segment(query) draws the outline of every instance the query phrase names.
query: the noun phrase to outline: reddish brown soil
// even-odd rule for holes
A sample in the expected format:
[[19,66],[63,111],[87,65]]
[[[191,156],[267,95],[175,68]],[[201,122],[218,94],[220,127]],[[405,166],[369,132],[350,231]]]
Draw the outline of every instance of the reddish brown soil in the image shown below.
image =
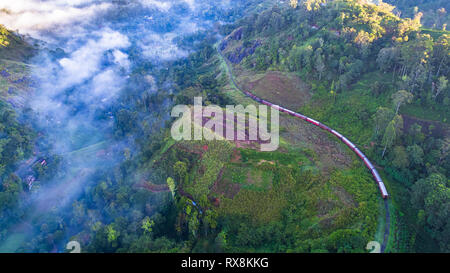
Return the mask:
[[242,85],[245,90],[250,90],[256,95],[273,103],[281,105],[292,110],[296,110],[306,104],[311,98],[310,89],[308,85],[302,81],[299,77],[292,74],[287,75],[281,72],[273,71],[269,71],[260,79],[253,81],[248,78],[242,79]]
[[211,189],[211,192],[216,194],[218,195],[222,195],[227,198],[232,199],[240,190],[240,185],[231,181],[227,179],[223,179],[223,175],[224,169],[222,169],[219,174]]
[[168,184],[165,184],[157,185],[150,182],[145,182],[145,181],[135,186],[138,188],[143,188],[151,192],[155,193],[162,192],[166,192],[170,191],[167,185]]
[[422,126],[422,131],[425,135],[429,135],[434,137],[441,138],[445,137],[450,135],[450,127],[446,124],[436,121],[425,120],[410,116],[406,115],[402,115],[402,116],[404,123],[404,131],[408,131],[412,125],[416,123]]

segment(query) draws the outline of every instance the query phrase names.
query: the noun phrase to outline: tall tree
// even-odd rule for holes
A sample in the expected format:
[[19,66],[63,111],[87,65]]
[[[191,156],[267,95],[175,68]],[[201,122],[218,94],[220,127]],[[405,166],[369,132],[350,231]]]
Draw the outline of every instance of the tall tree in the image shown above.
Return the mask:
[[175,181],[170,177],[168,177],[167,180],[167,184],[172,195],[174,198],[176,186],[175,184]]
[[435,173],[424,179],[421,179],[415,183],[412,189],[412,196],[411,203],[417,210],[424,210],[426,226],[428,232],[439,244],[442,252],[450,252],[450,235],[449,237],[450,227],[448,219],[450,218],[450,189],[448,186],[448,181],[445,176]]
[[392,162],[395,167],[399,169],[403,169],[408,167],[409,165],[408,156],[403,146],[396,146],[393,151],[394,157],[393,161]]
[[325,64],[323,60],[323,58],[321,54],[317,54],[316,56],[315,67],[317,71],[319,74],[319,80],[321,80],[322,75],[325,70]]
[[411,103],[413,98],[413,95],[409,92],[405,90],[400,90],[392,95],[392,100],[394,104],[396,110],[395,111],[395,115],[397,115],[400,107],[403,104],[407,103]]
[[382,155],[383,159],[384,157],[386,152],[388,148],[392,147],[397,137],[401,134],[401,130],[403,127],[403,120],[401,116],[397,115],[396,115],[388,125],[386,128],[384,135],[383,134],[382,144],[384,147]]
[[396,137],[395,123],[393,119],[388,125],[386,129],[382,140],[382,145],[383,143],[384,147],[382,154],[383,159],[386,152],[387,149],[392,146]]
[[409,146],[408,146],[406,151],[407,151],[409,158],[410,162],[417,166],[418,165],[422,165],[423,162],[424,152],[422,148],[416,144],[413,145]]
[[448,81],[446,77],[445,76],[441,76],[440,78],[439,76],[439,80],[436,86],[433,84],[434,93],[433,91],[433,97],[436,101],[436,99],[442,92],[443,91],[447,89],[448,85]]
[[391,121],[394,114],[392,110],[388,108],[383,107],[379,107],[377,111],[374,115],[373,117],[375,121],[375,133],[377,136],[384,131],[390,121]]

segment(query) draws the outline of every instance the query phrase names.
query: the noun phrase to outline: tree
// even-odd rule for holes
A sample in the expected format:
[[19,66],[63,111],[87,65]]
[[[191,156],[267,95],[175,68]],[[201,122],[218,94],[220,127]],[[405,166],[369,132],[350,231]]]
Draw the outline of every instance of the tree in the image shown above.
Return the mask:
[[408,146],[406,151],[407,151],[409,158],[410,162],[416,165],[421,165],[423,162],[424,153],[422,148],[416,144],[413,145],[409,146]]
[[344,253],[350,253],[355,252],[353,253],[363,252],[363,248],[365,247],[366,241],[360,230],[352,229],[339,229],[330,234],[330,235],[327,239],[327,248],[333,252]]
[[155,223],[153,222],[155,221],[151,220],[150,219],[148,216],[144,218],[142,222],[142,226],[141,226],[144,231],[144,233],[151,233],[153,231],[153,227]]
[[123,136],[134,131],[137,128],[135,128],[137,117],[137,113],[136,111],[132,112],[128,110],[124,109],[120,109],[122,110],[119,110],[115,117],[116,119],[116,123],[117,133],[121,136]]
[[319,9],[320,9],[320,4],[324,3],[326,1],[324,0],[306,0],[302,2],[303,4],[303,5],[307,11],[315,11]]
[[173,178],[169,177],[167,179],[167,184],[170,190],[173,197],[174,197],[175,193],[176,186],[175,184],[175,180],[174,182]]
[[375,38],[368,33],[362,30],[360,30],[354,40],[355,43],[360,47],[362,55],[364,56],[363,58],[367,57],[368,53],[368,49],[370,45],[370,44],[373,40]]
[[384,48],[379,51],[376,61],[379,67],[382,71],[387,71],[393,68],[396,63],[397,60],[399,55],[399,51],[398,48],[394,47],[389,47],[391,48]]
[[188,226],[189,230],[192,234],[195,237],[197,233],[198,228],[200,223],[197,217],[198,214],[197,211],[194,211],[189,217]]
[[179,182],[180,184],[183,180],[184,182],[184,178],[187,173],[187,166],[185,162],[179,161],[174,164],[173,169],[176,175]]
[[382,158],[384,158],[385,153],[387,149],[387,148],[391,147],[396,137],[395,123],[393,119],[388,125],[385,131],[382,141],[382,145],[384,145],[384,148],[382,154]]
[[210,229],[215,229],[217,226],[217,221],[218,215],[217,211],[213,209],[210,209],[206,211],[204,216],[203,219],[203,220],[205,231],[206,236],[207,234],[208,227],[212,228]]
[[321,54],[317,54],[316,56],[315,67],[316,69],[319,73],[319,80],[321,80],[322,74],[325,70],[325,64],[323,60],[323,58]]
[[440,75],[441,70],[446,66],[446,60],[448,59],[449,55],[449,35],[445,34],[440,37],[434,45],[433,48],[433,59],[435,68],[437,65],[437,71],[435,77],[439,77]]
[[9,45],[9,41],[8,36],[10,36],[10,34],[8,30],[2,25],[0,25],[0,48],[3,47],[7,47]]
[[418,144],[422,143],[425,139],[425,135],[426,134],[422,133],[422,126],[416,123],[415,123],[409,127],[409,137],[411,137],[411,140],[413,144]]
[[392,163],[396,168],[400,169],[404,169],[408,167],[409,165],[408,155],[406,152],[405,148],[402,146],[396,146],[394,149],[394,158],[392,162]]
[[108,242],[112,243],[116,242],[117,238],[118,237],[120,233],[114,229],[114,228],[113,224],[109,225],[108,225],[106,230],[107,234],[107,238]]
[[385,130],[382,141],[382,145],[384,145],[382,156],[384,158],[385,153],[387,149],[391,147],[394,143],[396,138],[401,134],[401,130],[403,127],[403,120],[400,115],[396,115],[388,125]]
[[375,121],[375,131],[376,135],[378,135],[384,131],[390,121],[391,121],[394,114],[392,110],[388,108],[383,107],[379,107],[377,111],[374,115],[373,117]]
[[405,90],[399,90],[399,91],[393,94],[391,98],[392,98],[394,106],[395,106],[395,115],[397,115],[400,107],[403,104],[407,103],[411,103],[413,98],[413,95],[409,92]]
[[295,9],[298,7],[298,0],[290,0],[290,6]]
[[437,173],[433,173],[428,177],[417,181],[412,188],[412,194],[411,203],[416,209],[424,211],[425,224],[427,228],[425,229],[439,244],[442,252],[450,252],[450,236],[448,236],[450,228],[448,219],[450,219],[450,189],[448,186],[448,181],[445,176]]
[[446,77],[444,76],[440,76],[439,79],[438,84],[435,86],[433,83],[433,88],[435,92],[433,92],[433,97],[436,101],[436,99],[442,92],[443,91],[447,89],[448,85],[448,81]]

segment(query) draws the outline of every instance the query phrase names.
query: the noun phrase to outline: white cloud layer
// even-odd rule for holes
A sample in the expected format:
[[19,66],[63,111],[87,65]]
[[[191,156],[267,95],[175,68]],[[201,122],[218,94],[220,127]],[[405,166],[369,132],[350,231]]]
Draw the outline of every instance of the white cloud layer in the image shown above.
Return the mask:
[[111,7],[111,3],[105,2],[100,3],[92,0],[73,0],[69,1],[57,0],[42,1],[30,0],[0,0],[0,23],[13,30],[18,30],[22,33],[26,33],[37,36],[39,31],[52,29],[70,24],[81,24],[89,21],[99,13],[105,11]]
[[188,5],[191,10],[195,10],[196,8],[196,1],[194,0],[144,0],[140,0],[140,2],[143,6],[156,8],[160,10],[161,11],[167,12],[171,9],[173,5],[180,2],[184,2]]

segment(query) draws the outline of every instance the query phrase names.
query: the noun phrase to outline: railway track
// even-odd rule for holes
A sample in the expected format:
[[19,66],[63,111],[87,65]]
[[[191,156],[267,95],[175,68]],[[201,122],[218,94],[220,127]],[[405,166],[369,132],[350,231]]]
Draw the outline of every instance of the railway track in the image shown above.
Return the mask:
[[386,220],[385,230],[383,236],[383,241],[381,245],[381,253],[384,253],[388,242],[390,229],[390,214],[388,200],[389,195],[379,173],[370,161],[356,146],[340,133],[325,125],[313,119],[299,113],[277,105],[260,98],[249,91],[242,90],[237,83],[232,72],[232,67],[220,49],[221,41],[215,46],[220,57],[225,64],[228,76],[235,87],[246,96],[257,102],[267,105],[281,112],[283,112],[306,121],[334,135],[350,148],[360,158],[371,173],[378,186],[384,202],[385,208],[385,222]]

